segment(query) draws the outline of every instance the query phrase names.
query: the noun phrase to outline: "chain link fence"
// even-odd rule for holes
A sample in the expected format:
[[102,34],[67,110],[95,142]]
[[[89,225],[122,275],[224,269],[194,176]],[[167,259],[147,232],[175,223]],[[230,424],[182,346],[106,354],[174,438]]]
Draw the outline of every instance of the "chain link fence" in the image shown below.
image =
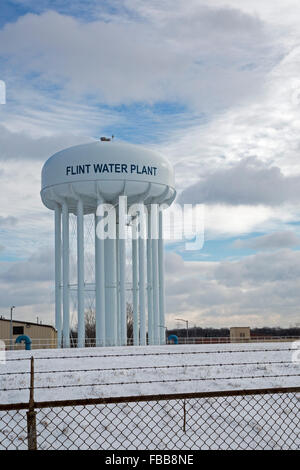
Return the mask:
[[300,387],[293,388],[268,389],[151,396],[109,398],[47,402],[10,405],[0,405],[0,450],[10,449],[71,450],[77,449],[112,450],[227,450],[295,450],[300,448]]
[[0,411],[0,450],[24,450],[28,449],[28,440],[27,425],[26,410],[21,409],[12,410]]
[[[112,450],[291,450],[300,449],[300,387],[263,388],[161,395],[144,395],[116,397],[60,400],[39,402],[34,400],[34,390],[85,387],[91,387],[98,384],[73,384],[35,385],[34,358],[30,358],[30,371],[11,372],[12,376],[24,377],[29,373],[30,381],[29,387],[23,385],[28,381],[23,379],[21,386],[6,389],[10,393],[15,390],[29,390],[29,403],[0,404],[0,450],[73,450],[77,449]],[[197,378],[148,380],[149,391],[155,382],[181,382],[208,380],[206,376]],[[299,377],[299,374],[281,374],[273,377]],[[127,380],[126,384],[139,384],[144,382]],[[36,371],[37,375],[58,371]],[[180,367],[179,365],[164,365],[160,368]],[[216,382],[230,377],[213,377]],[[207,366],[211,365],[202,363],[191,367]],[[63,370],[64,375],[75,370]],[[116,372],[119,368],[111,368],[111,372]],[[112,385],[112,382],[102,383],[102,385]],[[17,358],[11,360],[20,361],[24,358]],[[253,375],[256,379],[264,376]],[[287,365],[284,360],[278,363]],[[278,364],[275,360],[269,364]]]

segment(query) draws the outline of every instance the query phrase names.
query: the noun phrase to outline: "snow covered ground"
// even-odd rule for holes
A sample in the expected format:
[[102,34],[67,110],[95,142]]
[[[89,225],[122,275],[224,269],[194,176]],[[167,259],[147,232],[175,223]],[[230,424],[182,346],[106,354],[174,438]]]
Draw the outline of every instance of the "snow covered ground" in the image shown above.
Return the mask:
[[[35,401],[158,394],[300,386],[300,364],[292,361],[292,343],[237,344],[157,346],[153,347],[101,348],[53,350],[17,351],[7,352],[7,364],[0,364],[0,403],[28,402],[30,356],[35,357]],[[116,405],[100,405],[77,409],[44,409],[37,412],[38,440],[41,448],[65,448],[142,449],[249,448],[300,448],[300,397],[296,394],[285,396],[269,396],[212,398],[187,401],[187,425],[184,431],[182,419],[183,401],[179,400],[170,402],[136,403],[124,403]],[[26,425],[10,432],[3,418],[0,427],[0,448],[17,434],[20,447],[26,448]]]
[[[300,363],[292,362],[292,343],[281,343],[194,345],[175,345],[169,346],[96,348],[53,350],[13,351],[6,354],[7,363],[0,365],[0,393],[0,403],[15,403],[28,401],[30,357],[35,356],[35,401],[115,396],[144,395],[252,388],[262,388],[288,386],[300,386]],[[48,388],[63,385],[67,388]],[[20,372],[27,372],[22,375],[16,375]],[[27,390],[17,390],[23,387]],[[16,361],[10,359],[22,359]]]

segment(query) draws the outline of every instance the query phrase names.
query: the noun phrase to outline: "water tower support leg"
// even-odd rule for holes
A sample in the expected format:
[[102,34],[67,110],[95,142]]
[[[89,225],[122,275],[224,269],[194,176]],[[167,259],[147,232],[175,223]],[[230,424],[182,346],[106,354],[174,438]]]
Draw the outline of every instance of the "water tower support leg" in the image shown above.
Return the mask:
[[154,344],[153,341],[153,302],[152,279],[152,267],[151,232],[151,213],[149,208],[148,212],[148,216],[147,239],[147,291],[148,313],[148,344],[150,345]]
[[58,204],[56,204],[55,209],[55,325],[57,332],[57,347],[61,348],[62,331],[61,312],[61,206]]
[[[120,273],[119,258],[120,254],[119,239],[117,235],[116,242],[116,264],[117,284],[117,293],[116,291],[117,299],[117,346],[121,345],[121,325],[120,298]],[[117,226],[117,231],[118,229],[118,224]]]
[[164,279],[164,254],[163,231],[163,215],[162,210],[159,210],[159,228],[158,251],[159,275],[159,302],[160,326],[161,324],[160,333],[160,344],[165,344],[166,339],[165,326],[165,302]]
[[146,219],[146,215],[144,211],[141,211],[140,218],[140,222],[139,247],[139,291],[140,313],[140,342],[142,346],[146,346],[146,314],[145,301],[146,297],[145,282],[145,261],[146,257],[145,246]]
[[62,207],[63,233],[63,347],[70,347],[70,323],[69,300],[69,214],[68,207],[66,202],[64,202]]
[[159,283],[158,260],[158,216],[157,205],[153,204],[151,206],[151,216],[152,238],[151,242],[152,246],[152,273],[153,295],[153,313],[154,335],[154,344],[159,344],[159,331],[160,327],[159,310]]
[[133,233],[132,236],[132,279],[133,301],[133,345],[139,345],[139,333],[138,310],[138,242],[136,236],[137,232],[135,219],[132,224],[132,229]]
[[[105,331],[105,277],[104,254],[104,236],[101,224],[99,225],[99,229],[97,232],[97,225],[100,219],[95,213],[95,284],[96,292],[95,296],[96,310],[96,346],[105,346],[106,342]],[[98,205],[102,203],[102,201],[98,200]]]
[[142,231],[141,229],[140,237],[138,241],[139,261],[139,295],[140,317],[140,345],[146,345],[146,323],[145,300],[145,240],[144,240]]
[[119,197],[118,231],[118,263],[119,285],[119,312],[120,316],[119,320],[120,326],[120,344],[126,347],[127,343],[127,317],[126,294],[126,259],[127,221],[127,196]]
[[78,294],[78,342],[77,346],[82,349],[85,345],[85,335],[84,300],[84,220],[83,203],[80,198],[77,202],[77,272]]
[[126,266],[126,252],[125,239],[119,238],[119,270],[120,292],[120,344],[124,346],[127,345],[127,335],[126,300],[125,282]]
[[104,242],[105,244],[105,304],[106,316],[105,320],[106,330],[106,344],[109,346],[117,346],[117,282],[116,259],[116,239],[110,238],[106,238]]

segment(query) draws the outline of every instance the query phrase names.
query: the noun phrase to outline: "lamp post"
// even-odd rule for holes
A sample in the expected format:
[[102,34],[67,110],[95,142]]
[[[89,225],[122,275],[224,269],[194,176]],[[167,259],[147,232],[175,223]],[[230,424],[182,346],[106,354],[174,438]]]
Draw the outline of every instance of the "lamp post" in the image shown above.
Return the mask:
[[176,318],[176,320],[185,322],[186,324],[186,344],[188,340],[188,320],[180,319],[181,318]]
[[167,330],[168,328],[166,326],[162,325],[158,325],[159,328],[164,328],[165,329],[165,333],[166,339],[167,341]]
[[10,348],[12,351],[13,347],[13,320],[12,322],[13,311],[15,308],[15,306],[11,306],[10,311]]

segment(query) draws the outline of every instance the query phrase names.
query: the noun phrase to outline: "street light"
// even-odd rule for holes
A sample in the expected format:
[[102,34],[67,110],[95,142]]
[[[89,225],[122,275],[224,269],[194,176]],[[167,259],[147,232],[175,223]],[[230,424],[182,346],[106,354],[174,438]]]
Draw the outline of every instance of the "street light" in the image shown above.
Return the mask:
[[165,338],[167,335],[167,330],[168,328],[166,326],[162,325],[158,325],[158,327],[166,329],[165,330]]
[[177,318],[174,320],[182,321],[186,323],[186,338],[188,341],[188,320]]
[[15,306],[12,306],[10,309],[10,348],[12,351],[13,347],[13,324],[12,319],[13,313],[13,309],[15,309]]

